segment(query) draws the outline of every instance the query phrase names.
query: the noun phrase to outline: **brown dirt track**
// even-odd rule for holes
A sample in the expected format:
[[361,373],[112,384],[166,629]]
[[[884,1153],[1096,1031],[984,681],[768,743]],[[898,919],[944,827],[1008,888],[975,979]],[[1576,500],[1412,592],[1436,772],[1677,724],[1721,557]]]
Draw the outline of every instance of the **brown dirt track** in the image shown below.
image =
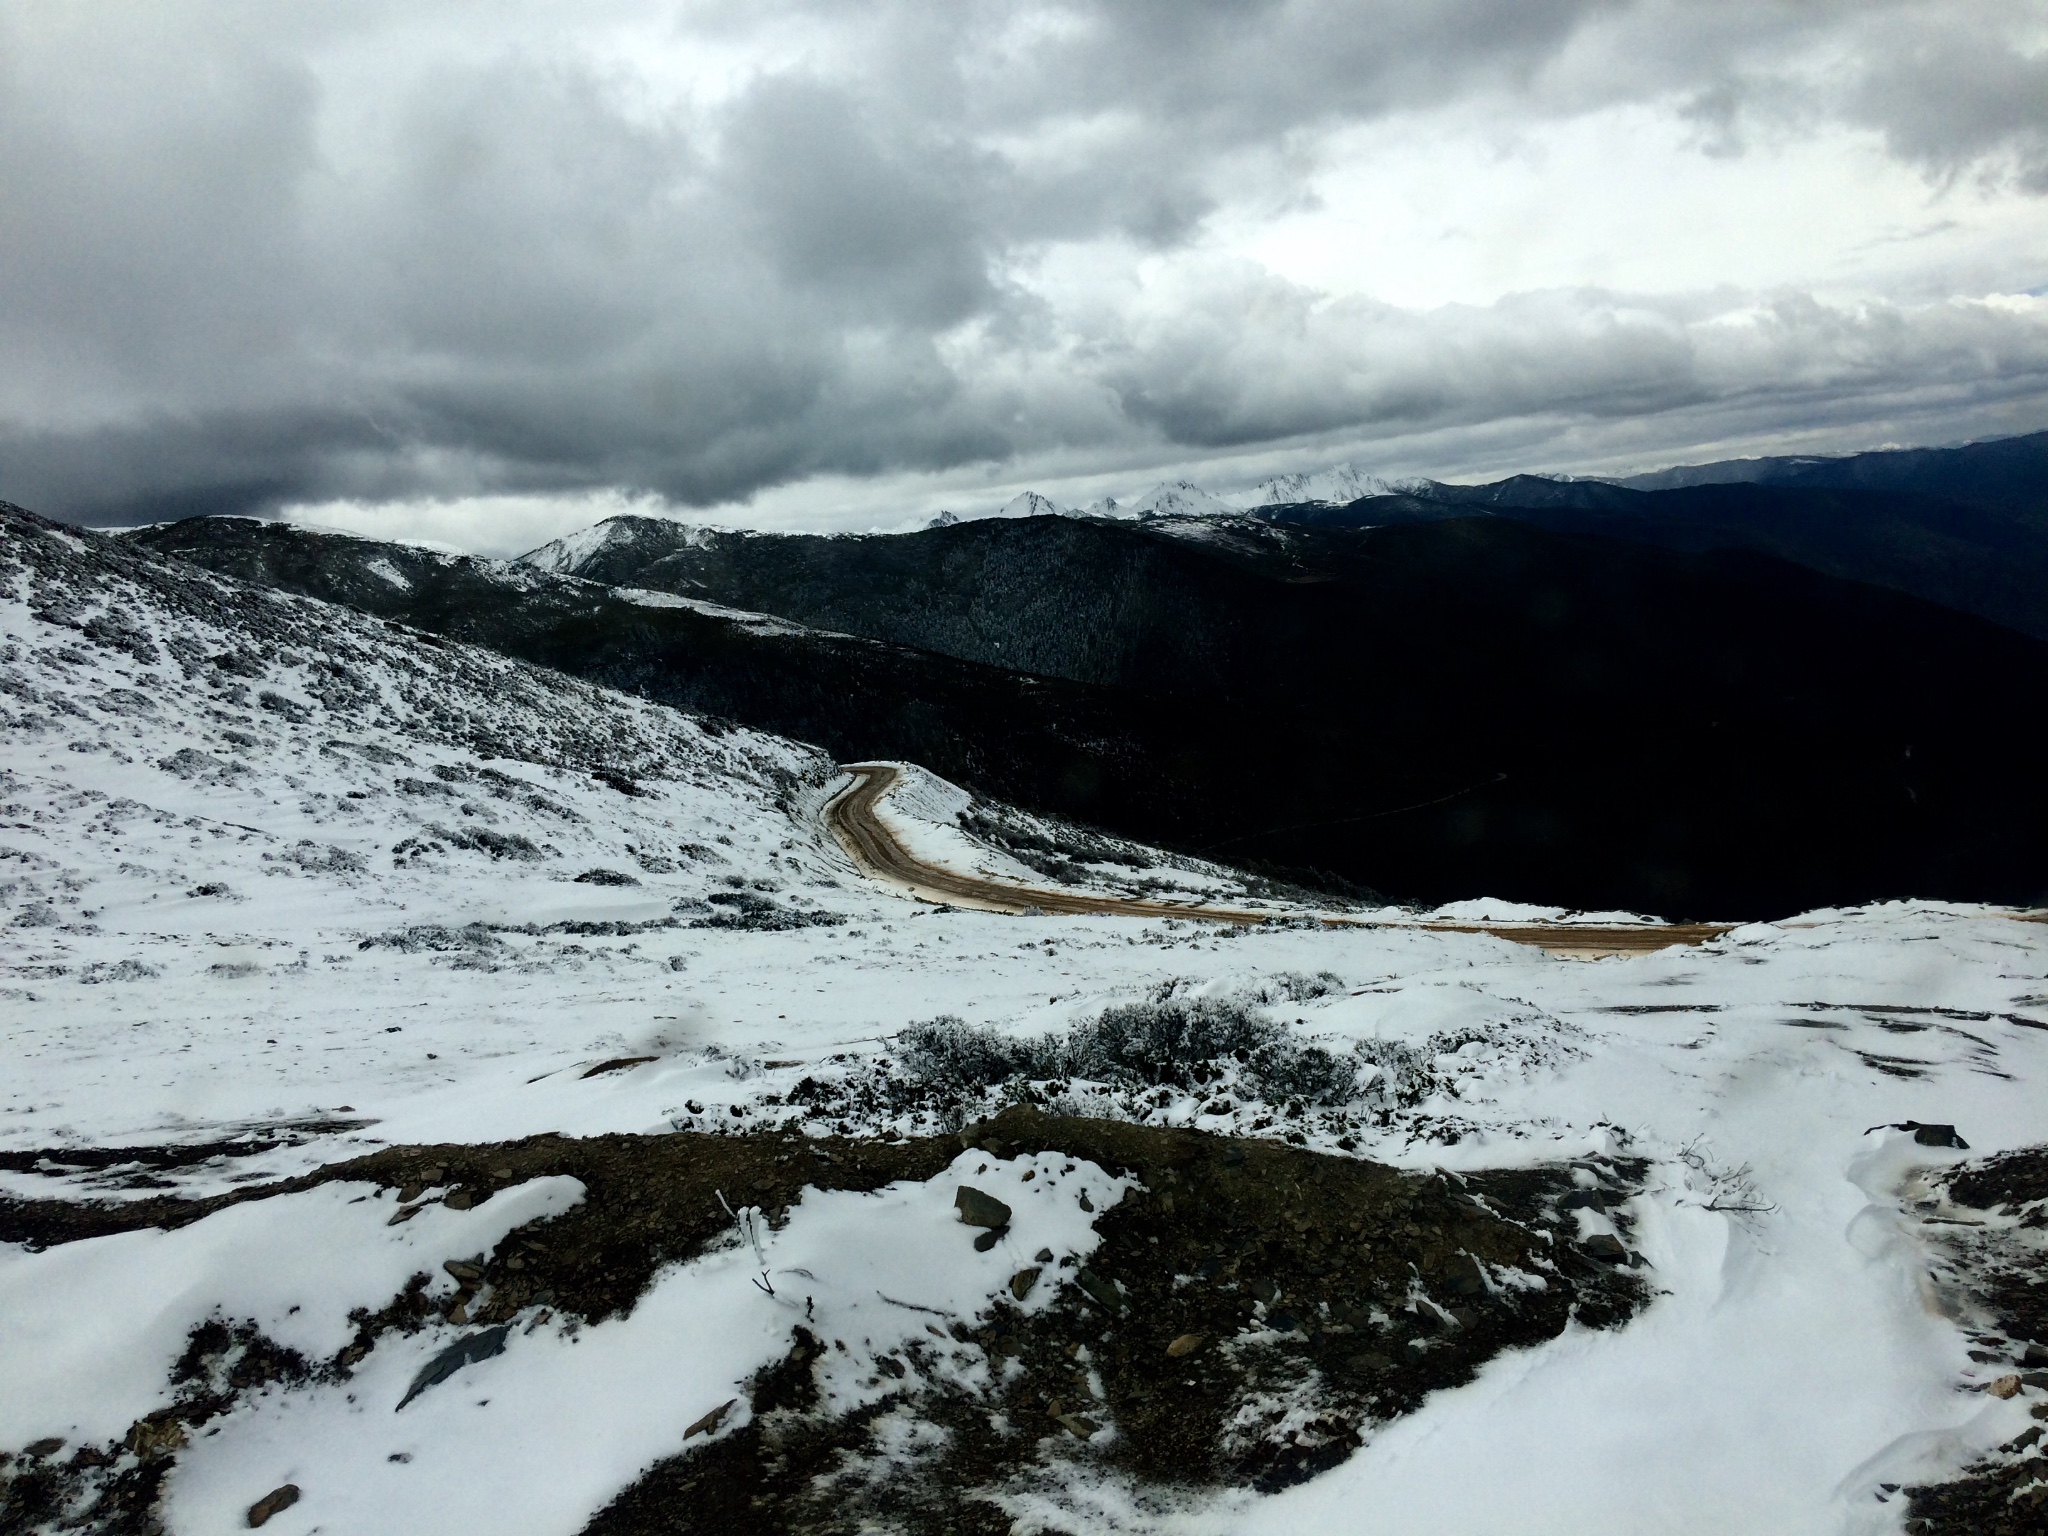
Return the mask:
[[[876,806],[900,778],[898,768],[885,762],[844,765],[855,781],[831,800],[824,811],[825,824],[856,864],[870,877],[896,884],[929,901],[1005,913],[1055,915],[1097,914],[1193,919],[1251,926],[1273,920],[1279,913],[1096,895],[1009,884],[924,863],[907,850],[876,814]],[[1732,924],[1601,926],[1570,924],[1462,924],[1421,922],[1397,925],[1326,915],[1319,920],[1330,926],[1412,926],[1447,932],[1484,933],[1577,959],[1650,952],[1678,944],[1699,944],[1727,932]]]

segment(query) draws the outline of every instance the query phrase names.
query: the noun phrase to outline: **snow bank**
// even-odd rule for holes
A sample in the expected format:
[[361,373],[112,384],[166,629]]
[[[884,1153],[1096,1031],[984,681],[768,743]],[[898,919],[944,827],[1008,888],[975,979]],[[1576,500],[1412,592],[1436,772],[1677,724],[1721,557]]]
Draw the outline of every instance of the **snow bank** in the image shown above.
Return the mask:
[[116,1438],[135,1420],[172,1402],[169,1374],[193,1328],[211,1318],[255,1324],[267,1338],[320,1363],[353,1338],[350,1309],[384,1305],[416,1271],[434,1276],[433,1294],[451,1291],[455,1282],[439,1270],[443,1260],[491,1252],[508,1231],[578,1204],[583,1188],[575,1179],[548,1178],[511,1188],[464,1212],[433,1203],[400,1227],[388,1225],[397,1207],[391,1191],[360,1184],[329,1184],[304,1193],[235,1205],[175,1231],[146,1229],[29,1252],[10,1244],[0,1251],[0,1444],[16,1447],[48,1435],[89,1442]]
[[[729,1433],[748,1420],[746,1378],[789,1351],[793,1329],[805,1326],[830,1347],[817,1368],[825,1402],[840,1410],[875,1402],[898,1384],[875,1363],[914,1346],[967,1386],[985,1381],[989,1363],[979,1349],[932,1335],[939,1322],[980,1316],[1039,1250],[1056,1254],[1047,1276],[1070,1277],[1097,1242],[1082,1196],[1104,1211],[1121,1198],[1127,1182],[1055,1155],[1003,1160],[970,1151],[933,1181],[893,1184],[873,1193],[808,1191],[781,1231],[763,1231],[761,1255],[740,1244],[662,1273],[626,1317],[589,1327],[516,1327],[502,1356],[470,1365],[394,1414],[412,1376],[456,1334],[444,1329],[383,1341],[347,1383],[271,1394],[238,1411],[184,1453],[166,1491],[167,1526],[174,1533],[231,1530],[254,1499],[288,1481],[304,1490],[290,1528],[380,1536],[395,1531],[493,1532],[493,1536],[571,1536],[654,1460],[684,1448],[684,1430],[724,1403],[733,1405],[715,1433]],[[981,1253],[953,1208],[963,1182],[1009,1204],[1014,1220],[1003,1240]],[[1024,1309],[1051,1306],[1058,1287],[1041,1283]]]

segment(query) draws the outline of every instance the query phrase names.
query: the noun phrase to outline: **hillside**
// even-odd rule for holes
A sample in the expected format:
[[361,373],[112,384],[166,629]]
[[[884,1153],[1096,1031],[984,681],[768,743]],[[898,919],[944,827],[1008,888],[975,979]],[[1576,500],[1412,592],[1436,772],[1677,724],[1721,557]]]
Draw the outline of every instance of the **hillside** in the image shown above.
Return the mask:
[[1959,493],[1816,483],[1712,482],[1646,491],[1597,481],[1521,476],[1480,486],[1432,485],[1424,493],[1369,497],[1343,506],[1299,505],[1262,509],[1259,515],[1292,525],[1323,527],[1387,526],[1478,514],[1514,519],[1554,532],[1628,540],[1681,551],[1740,549],[1774,556],[1832,576],[1886,587],[2041,638],[2048,638],[2048,506],[2024,497],[1974,499]]
[[[2045,930],[1994,909],[1915,903],[1746,926],[1699,944],[1590,963],[1406,920],[1348,926],[962,912],[867,881],[820,830],[820,808],[844,779],[814,750],[13,511],[0,513],[0,861],[0,1530],[125,1536],[433,1530],[541,1536],[872,1530],[1321,1531],[1355,1526],[1633,1533],[1682,1508],[1698,1529],[1821,1533],[1906,1511],[1960,1533],[2030,1486],[2041,1336],[2024,1213],[2039,1198]],[[919,847],[973,862],[981,832],[1035,824],[915,774]]]
[[[1392,895],[1442,901],[1481,889],[1551,904],[1634,907],[1675,915],[1752,915],[1907,891],[2028,901],[2041,894],[2048,804],[2028,766],[2045,743],[2030,701],[2048,699],[2048,647],[1926,603],[1743,551],[1663,552],[1629,540],[1537,529],[1515,517],[1447,517],[1430,503],[1431,520],[1357,529],[1237,519],[1171,519],[1136,525],[1049,517],[854,539],[721,534],[646,521],[608,524],[574,565],[592,579],[665,589],[954,656],[1127,691],[1209,733],[1175,761],[1196,800],[1191,825],[1118,824],[1119,830],[1281,865],[1322,867]],[[1257,814],[1231,810],[1230,799],[1256,794]]]

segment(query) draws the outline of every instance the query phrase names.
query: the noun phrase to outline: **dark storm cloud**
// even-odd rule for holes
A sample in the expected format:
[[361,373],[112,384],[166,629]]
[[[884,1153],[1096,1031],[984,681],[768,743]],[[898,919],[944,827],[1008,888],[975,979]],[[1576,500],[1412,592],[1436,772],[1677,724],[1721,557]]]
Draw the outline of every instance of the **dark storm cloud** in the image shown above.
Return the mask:
[[[1729,154],[1767,103],[1784,120],[1783,46],[1838,28],[1840,66],[1801,109],[1879,128],[1898,156],[1943,177],[1981,170],[2043,185],[2042,70],[1992,8],[1802,5],[1672,9],[1617,0],[1419,0],[1028,5],[785,6],[684,13],[668,45],[690,55],[693,33],[750,60],[709,96],[671,98],[573,29],[601,33],[631,10],[17,4],[0,21],[0,497],[99,522],[316,500],[621,487],[702,505],[814,475],[936,469],[1064,449],[1204,450],[1346,431],[1414,430],[1537,413],[1602,419],[1769,396],[1819,416],[1843,392],[2037,387],[2040,324],[1990,310],[1779,309],[1730,328],[1693,300],[1592,293],[1536,295],[1426,313],[1319,295],[1240,264],[1209,267],[1144,305],[1050,296],[1025,276],[1035,256],[1068,241],[1182,250],[1224,198],[1296,199],[1322,130],[1470,99],[1527,121],[1608,101],[1686,99]],[[1943,77],[1967,68],[1985,87],[1946,110]]]

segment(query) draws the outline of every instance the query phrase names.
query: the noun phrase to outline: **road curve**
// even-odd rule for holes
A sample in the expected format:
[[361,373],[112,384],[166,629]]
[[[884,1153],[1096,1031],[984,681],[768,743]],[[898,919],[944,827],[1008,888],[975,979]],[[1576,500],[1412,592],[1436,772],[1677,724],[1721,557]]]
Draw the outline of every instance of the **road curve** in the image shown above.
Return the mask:
[[[869,877],[902,887],[925,900],[970,908],[1017,914],[1106,914],[1156,918],[1183,918],[1250,926],[1272,920],[1279,914],[1218,906],[1121,898],[1010,884],[933,865],[916,858],[876,814],[877,803],[899,782],[899,768],[886,762],[842,765],[853,781],[824,807],[825,825],[856,865]],[[1578,958],[1649,952],[1679,944],[1698,944],[1728,931],[1729,925],[1704,924],[1621,926],[1542,924],[1385,923],[1328,914],[1318,920],[1332,927],[1418,927],[1439,931],[1488,934]]]

